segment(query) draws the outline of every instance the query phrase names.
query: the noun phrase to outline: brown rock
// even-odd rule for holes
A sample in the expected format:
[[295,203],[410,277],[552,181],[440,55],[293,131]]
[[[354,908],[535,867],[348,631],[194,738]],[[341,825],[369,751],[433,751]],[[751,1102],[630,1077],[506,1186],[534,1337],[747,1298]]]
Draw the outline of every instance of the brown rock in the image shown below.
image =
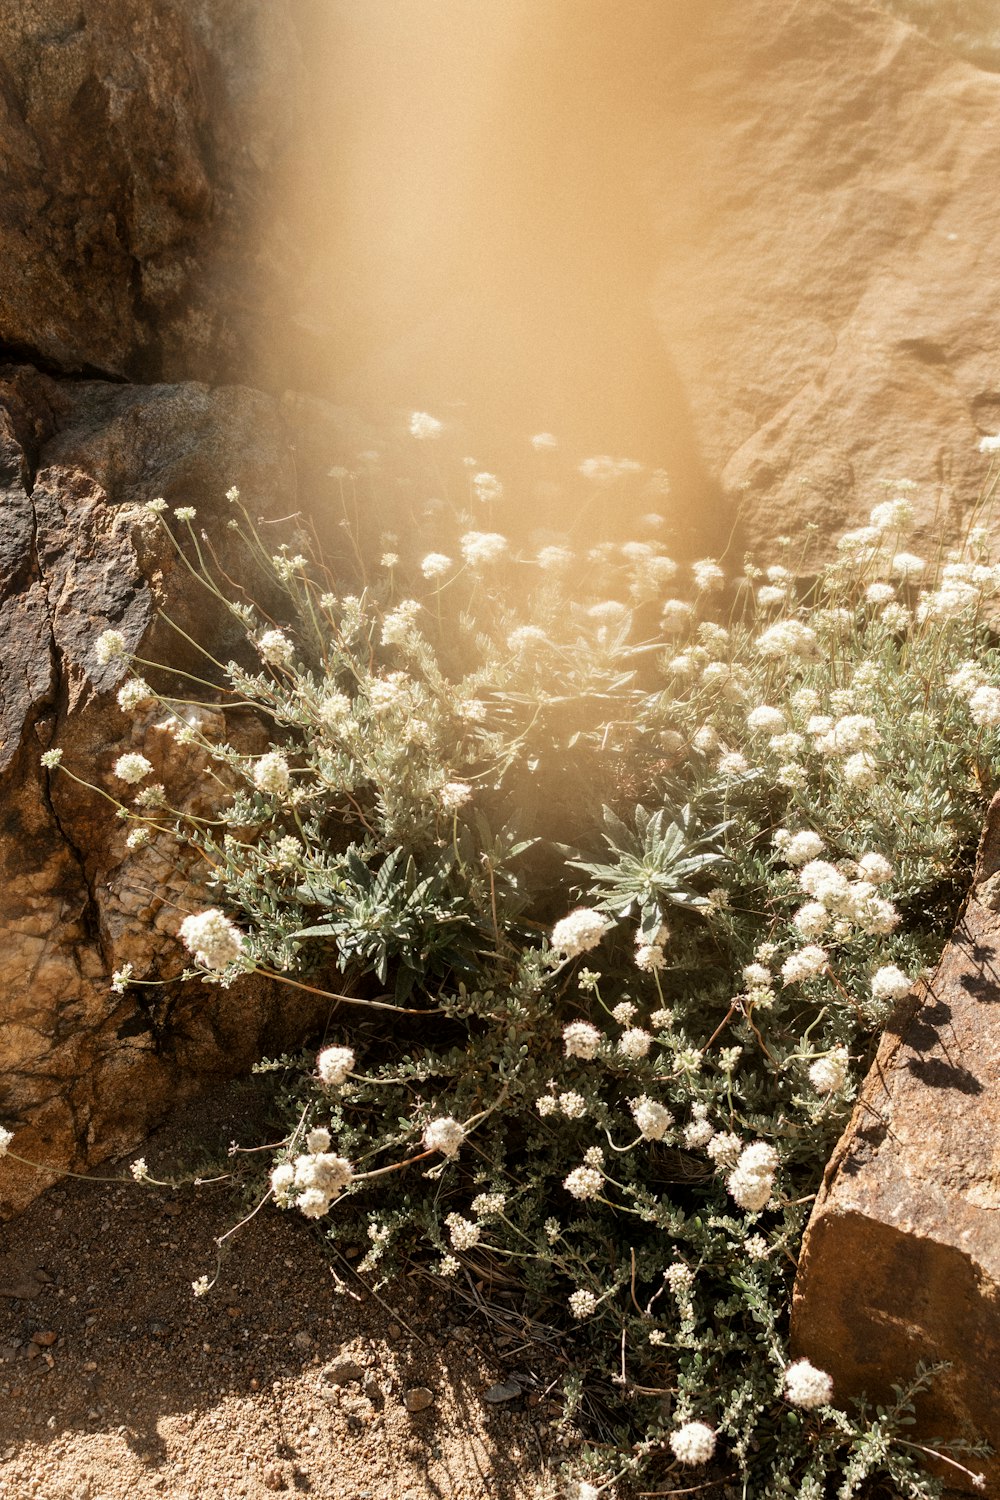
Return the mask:
[[[1000,1367],[1000,1242],[996,1230],[1000,1201],[1000,1113],[995,1086],[1000,1070],[1000,918],[995,894],[1000,858],[1000,796],[991,805],[971,898],[932,979],[901,1005],[881,1045],[850,1123],[834,1154],[808,1228],[796,1283],[792,1327],[793,1349],[832,1375],[838,1404],[864,1391],[875,1401],[890,1400],[892,1385],[910,1379],[919,1361],[952,1361],[918,1402],[919,1436],[988,1441],[1000,1451],[1000,1417],[995,1397],[996,1370]],[[1000,1460],[968,1460],[987,1475],[986,1493],[1000,1492]],[[950,1485],[962,1488],[960,1472],[946,1465],[940,1471]]]
[[406,1410],[412,1414],[423,1412],[432,1406],[434,1402],[434,1394],[428,1387],[414,1387],[405,1391],[403,1400]]
[[101,372],[150,379],[163,374],[232,379],[256,256],[266,254],[261,238],[248,233],[286,140],[299,58],[285,0],[198,0],[181,6],[162,0],[36,0],[30,5],[4,5],[0,12],[3,223],[0,227],[0,341],[64,370]]
[[[273,402],[253,391],[186,386],[132,387],[96,382],[59,383],[28,367],[0,367],[0,493],[7,518],[0,543],[0,791],[5,812],[0,834],[0,980],[5,998],[0,1041],[0,1119],[16,1132],[18,1155],[75,1170],[134,1147],[167,1109],[218,1077],[244,1071],[285,1029],[301,1038],[317,1010],[252,979],[224,989],[194,985],[158,989],[153,1005],[110,992],[111,973],[131,962],[137,975],[176,976],[185,963],[176,943],[178,912],[198,899],[190,871],[169,839],[133,854],[103,798],[40,766],[41,750],[55,743],[81,777],[113,790],[112,766],[123,750],[143,750],[183,805],[204,810],[203,752],[192,753],[155,728],[158,711],[123,715],[113,697],[123,666],[98,664],[93,649],[101,630],[112,626],[150,658],[202,673],[199,653],[156,614],[162,604],[191,639],[210,640],[225,659],[247,649],[237,630],[216,612],[135,504],[159,496],[196,505],[202,518],[225,538],[226,489],[235,482],[251,504],[290,510],[295,481]],[[50,1179],[6,1159],[0,1166],[0,1203],[6,1212],[29,1201]],[[202,713],[207,732],[263,745],[266,732],[247,717],[229,725],[216,709]],[[7,1292],[20,1295],[22,1277],[2,1278]]]
[[33,1333],[31,1337],[31,1342],[36,1345],[42,1348],[48,1348],[52,1346],[57,1342],[58,1336],[57,1332],[50,1330],[41,1330]]

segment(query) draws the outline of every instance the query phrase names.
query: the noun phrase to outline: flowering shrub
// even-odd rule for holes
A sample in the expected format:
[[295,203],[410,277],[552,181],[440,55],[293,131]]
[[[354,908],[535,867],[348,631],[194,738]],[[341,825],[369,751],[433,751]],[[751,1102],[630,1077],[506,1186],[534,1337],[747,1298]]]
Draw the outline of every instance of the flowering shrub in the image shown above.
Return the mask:
[[[853,1496],[869,1474],[888,1473],[905,1495],[934,1493],[902,1435],[914,1384],[891,1410],[850,1416],[826,1372],[787,1354],[787,1317],[798,1246],[828,1156],[889,1011],[936,956],[951,923],[998,754],[1000,663],[983,616],[1000,583],[978,532],[935,567],[905,549],[907,502],[881,504],[807,586],[789,543],[764,573],[750,562],[735,579],[710,559],[683,570],[655,538],[576,553],[561,541],[529,553],[435,504],[405,544],[383,537],[382,569],[344,593],[298,537],[271,557],[235,494],[233,523],[284,590],[288,611],[276,622],[243,598],[228,601],[247,636],[248,656],[217,669],[219,703],[254,707],[270,726],[271,748],[246,756],[139,677],[125,682],[118,701],[202,748],[218,776],[217,817],[206,823],[170,811],[167,790],[147,784],[123,812],[152,842],[180,837],[209,870],[203,907],[178,920],[179,936],[205,979],[226,985],[250,970],[329,992],[335,1001],[324,1045],[301,1065],[284,1058],[289,1130],[265,1189],[279,1207],[318,1221],[331,1239],[368,1237],[362,1271],[387,1278],[405,1257],[429,1253],[439,1277],[515,1278],[526,1316],[572,1340],[574,1375],[565,1382],[566,1410],[595,1442],[567,1470],[568,1493],[594,1497],[623,1475],[740,1474],[746,1495]],[[503,505],[500,482],[481,472],[470,479],[470,506]],[[580,470],[593,485],[627,482],[610,458]],[[145,781],[153,766],[130,754],[115,769],[126,785]],[[437,441],[441,424],[417,412],[410,430],[421,445]],[[204,558],[187,507],[177,545]],[[125,660],[112,631],[97,643],[98,660]]]

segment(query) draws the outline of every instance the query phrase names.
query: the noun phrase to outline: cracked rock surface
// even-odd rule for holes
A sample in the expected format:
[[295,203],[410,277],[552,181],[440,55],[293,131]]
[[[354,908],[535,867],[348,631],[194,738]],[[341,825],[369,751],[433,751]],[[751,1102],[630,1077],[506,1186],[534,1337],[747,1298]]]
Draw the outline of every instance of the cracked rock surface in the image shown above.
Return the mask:
[[[921,1430],[946,1440],[989,1441],[995,1452],[990,1460],[962,1460],[987,1475],[985,1494],[1000,1494],[1000,1422],[995,1389],[1000,1360],[1000,1108],[995,1084],[1000,1072],[1000,917],[996,892],[1000,860],[1000,795],[991,804],[971,896],[933,976],[902,1003],[886,1032],[850,1123],[831,1160],[806,1233],[795,1290],[792,1333],[794,1349],[833,1376],[837,1405],[865,1392],[872,1401],[892,1402],[892,1384],[910,1380],[918,1362],[951,1362],[917,1404]],[[944,1480],[960,1489],[962,1477],[953,1467],[939,1469]]]
[[[208,520],[231,483],[288,513],[287,453],[272,402],[249,390],[177,386],[134,388],[98,382],[57,383],[28,366],[0,367],[0,1100],[0,1119],[17,1133],[18,1154],[59,1167],[81,1168],[134,1146],[169,1106],[220,1076],[246,1070],[267,1047],[293,1044],[318,1017],[315,1005],[277,996],[261,982],[246,980],[228,990],[191,984],[113,994],[110,974],[130,962],[137,973],[171,979],[184,965],[174,934],[185,912],[203,903],[173,842],[160,835],[143,851],[127,850],[124,828],[100,794],[40,765],[42,750],[58,744],[68,767],[84,779],[115,792],[112,764],[124,750],[142,750],[181,804],[200,804],[200,757],[155,726],[163,711],[125,716],[113,695],[123,666],[97,664],[93,645],[103,629],[114,628],[150,659],[188,670],[201,664],[158,612],[163,604],[190,637],[211,638],[232,656],[241,647],[135,504],[160,495],[197,505]],[[52,1179],[6,1160],[0,1178],[0,1212],[20,1208]],[[206,715],[209,731],[263,744],[261,725]]]

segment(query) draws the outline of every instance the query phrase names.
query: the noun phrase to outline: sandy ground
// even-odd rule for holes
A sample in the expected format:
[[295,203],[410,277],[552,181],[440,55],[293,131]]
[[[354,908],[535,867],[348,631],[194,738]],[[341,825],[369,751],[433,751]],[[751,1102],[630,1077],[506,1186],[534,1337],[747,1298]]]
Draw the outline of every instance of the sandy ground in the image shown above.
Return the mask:
[[[0,1497],[7,1500],[258,1500],[296,1493],[322,1500],[530,1500],[551,1492],[542,1476],[551,1446],[553,1411],[533,1351],[513,1339],[500,1349],[482,1319],[440,1296],[434,1282],[414,1274],[373,1297],[342,1260],[338,1273],[303,1219],[267,1208],[245,1228],[210,1295],[195,1299],[190,1284],[217,1264],[213,1240],[234,1222],[233,1198],[221,1189],[139,1190],[134,1185],[64,1180],[0,1233]],[[144,1151],[152,1167],[170,1157],[178,1127],[170,1126]]]

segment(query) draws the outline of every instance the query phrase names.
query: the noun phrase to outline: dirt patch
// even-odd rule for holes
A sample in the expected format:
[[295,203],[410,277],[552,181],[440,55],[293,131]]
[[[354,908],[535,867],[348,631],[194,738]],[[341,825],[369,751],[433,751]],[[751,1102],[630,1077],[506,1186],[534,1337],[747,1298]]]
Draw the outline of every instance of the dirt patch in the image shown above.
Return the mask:
[[[337,1270],[305,1221],[267,1207],[242,1232],[211,1293],[195,1299],[190,1284],[217,1265],[214,1239],[234,1222],[233,1197],[217,1187],[184,1194],[91,1180],[64,1181],[0,1231],[0,1495],[6,1500],[269,1500],[286,1493],[328,1500],[516,1500],[546,1494],[545,1459],[552,1437],[546,1378],[525,1348],[505,1359],[493,1346],[486,1325],[422,1276],[403,1277],[376,1299],[343,1262]],[[168,1126],[144,1152],[152,1170],[190,1148],[190,1121]]]

